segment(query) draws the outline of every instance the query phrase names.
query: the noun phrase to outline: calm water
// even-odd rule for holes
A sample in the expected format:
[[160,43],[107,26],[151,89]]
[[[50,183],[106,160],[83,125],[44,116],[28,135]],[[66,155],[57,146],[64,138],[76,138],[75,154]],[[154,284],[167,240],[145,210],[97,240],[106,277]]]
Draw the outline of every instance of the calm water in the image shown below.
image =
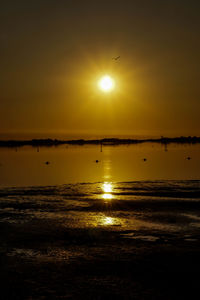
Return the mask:
[[[104,146],[101,153],[99,146],[64,146],[48,148],[38,148],[26,147],[15,149],[0,148],[0,186],[36,186],[57,185],[71,183],[118,182],[148,180],[189,180],[200,179],[200,145],[170,145],[166,150],[163,145],[151,144],[140,144],[142,145],[120,146],[115,147],[111,146]],[[48,165],[44,164],[47,160],[51,163]],[[187,160],[186,157],[191,157],[191,160]],[[142,161],[145,157],[147,161]],[[99,159],[99,163],[94,162]]]

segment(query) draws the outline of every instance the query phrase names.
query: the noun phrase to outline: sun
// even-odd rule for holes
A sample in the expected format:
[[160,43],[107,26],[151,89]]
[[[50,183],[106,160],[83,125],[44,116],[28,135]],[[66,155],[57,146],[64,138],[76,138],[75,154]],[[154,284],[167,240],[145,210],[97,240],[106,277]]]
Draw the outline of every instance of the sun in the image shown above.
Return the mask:
[[112,91],[115,87],[115,83],[113,79],[108,75],[103,76],[99,81],[98,84],[99,89],[106,93],[108,93]]

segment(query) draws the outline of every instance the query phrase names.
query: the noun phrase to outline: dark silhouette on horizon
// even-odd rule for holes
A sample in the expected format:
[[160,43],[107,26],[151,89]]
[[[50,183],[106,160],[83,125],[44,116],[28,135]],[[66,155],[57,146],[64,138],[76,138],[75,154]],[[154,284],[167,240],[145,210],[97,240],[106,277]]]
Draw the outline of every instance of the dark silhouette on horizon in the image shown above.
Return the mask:
[[63,144],[74,145],[100,145],[101,147],[101,152],[102,150],[102,146],[111,145],[115,146],[120,145],[125,145],[145,143],[156,143],[163,144],[166,148],[168,144],[172,143],[183,144],[196,144],[200,143],[200,137],[193,136],[193,137],[190,136],[186,137],[182,136],[180,137],[176,137],[172,138],[164,137],[152,139],[127,139],[113,138],[109,138],[90,140],[79,139],[77,140],[69,140],[45,139],[20,140],[0,140],[0,147],[13,147],[17,149],[17,147],[28,146],[38,147],[45,146],[45,147],[58,146]]

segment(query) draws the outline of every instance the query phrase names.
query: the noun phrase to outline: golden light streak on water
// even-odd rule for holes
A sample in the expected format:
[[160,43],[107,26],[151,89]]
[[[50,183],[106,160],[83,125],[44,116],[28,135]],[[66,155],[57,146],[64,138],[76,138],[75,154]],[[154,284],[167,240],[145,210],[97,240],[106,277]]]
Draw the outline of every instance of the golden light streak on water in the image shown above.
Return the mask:
[[105,182],[103,185],[103,189],[105,193],[111,193],[113,189],[112,186],[112,184],[110,183]]
[[115,222],[114,218],[110,217],[105,217],[103,220],[103,224],[106,225],[113,225]]
[[112,183],[106,182],[104,182],[102,186],[102,189],[104,193],[102,196],[103,199],[107,200],[111,200],[113,197],[112,193],[113,191],[113,187]]

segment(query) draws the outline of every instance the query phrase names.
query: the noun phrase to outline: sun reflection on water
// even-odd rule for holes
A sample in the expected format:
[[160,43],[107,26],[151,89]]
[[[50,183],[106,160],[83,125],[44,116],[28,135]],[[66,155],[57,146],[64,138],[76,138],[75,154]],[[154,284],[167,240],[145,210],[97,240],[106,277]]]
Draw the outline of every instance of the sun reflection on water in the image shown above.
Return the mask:
[[103,194],[102,198],[103,196],[103,199],[107,200],[111,200],[113,198],[112,194]]
[[123,223],[121,219],[116,217],[106,216],[107,215],[102,215],[97,218],[97,223],[99,227],[99,225],[102,226],[120,226],[118,227],[122,226],[122,222]]
[[115,220],[113,219],[115,218],[110,217],[106,217],[104,218],[102,223],[105,225],[113,225]]
[[111,200],[113,197],[112,193],[113,191],[113,187],[112,183],[104,182],[102,186],[102,189],[104,193],[103,192],[102,198],[106,200]]
[[105,182],[103,185],[103,189],[105,193],[111,193],[112,191],[112,184],[110,183]]

